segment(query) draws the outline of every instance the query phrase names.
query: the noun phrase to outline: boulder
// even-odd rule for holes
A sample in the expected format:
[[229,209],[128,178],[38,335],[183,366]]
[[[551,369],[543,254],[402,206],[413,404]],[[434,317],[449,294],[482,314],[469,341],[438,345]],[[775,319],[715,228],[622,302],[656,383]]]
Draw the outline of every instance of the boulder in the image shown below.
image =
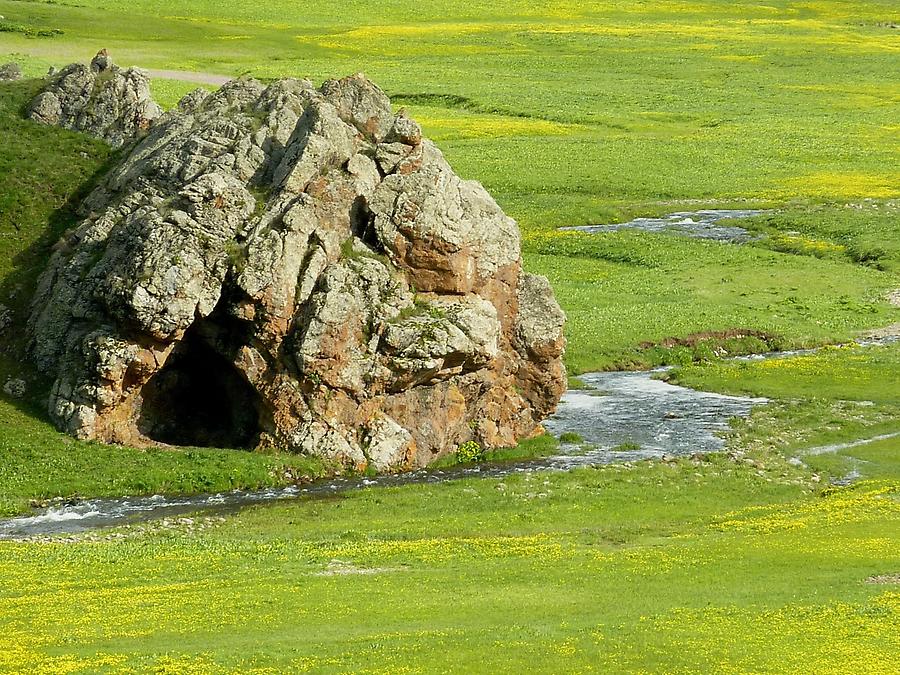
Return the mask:
[[[522,271],[519,230],[479,183],[461,180],[413,120],[393,113],[385,93],[362,75],[327,81],[319,90],[305,80],[281,80],[266,86],[252,79],[233,80],[214,93],[194,92],[146,128],[133,123],[136,107],[98,95],[111,80],[128,79],[104,54],[90,66],[69,66],[31,106],[44,121],[85,130],[114,144],[134,143],[82,204],[83,220],[62,239],[40,281],[28,325],[33,359],[54,381],[48,408],[56,425],[78,437],[118,443],[274,447],[321,456],[349,467],[389,472],[423,466],[470,440],[487,447],[506,446],[535,433],[565,390],[563,315],[546,280]],[[141,110],[159,110],[147,97]]]
[[0,82],[5,81],[16,81],[22,79],[23,75],[21,68],[16,62],[11,62],[0,66]]
[[154,120],[161,115],[162,109],[152,100],[147,74],[136,68],[122,69],[113,63],[106,51],[102,50],[89,65],[73,64],[54,74],[50,83],[29,105],[27,112],[29,118],[41,124],[59,126],[88,133],[105,141],[114,147],[120,147],[148,130]]
[[27,383],[21,379],[13,378],[6,381],[3,388],[4,393],[11,397],[16,399],[23,398],[27,390]]

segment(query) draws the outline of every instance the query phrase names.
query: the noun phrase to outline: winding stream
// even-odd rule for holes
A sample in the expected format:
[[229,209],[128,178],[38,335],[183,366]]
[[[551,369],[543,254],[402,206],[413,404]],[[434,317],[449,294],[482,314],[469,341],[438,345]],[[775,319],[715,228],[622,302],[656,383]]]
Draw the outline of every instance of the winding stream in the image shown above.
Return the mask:
[[819,446],[804,450],[800,454],[803,456],[812,456],[835,453],[873,443],[900,437],[900,432],[895,432],[875,436],[870,438],[860,439],[855,441]]
[[[248,505],[307,497],[327,496],[350,490],[379,486],[394,486],[415,483],[436,483],[468,477],[500,477],[514,473],[543,470],[565,470],[577,467],[718,450],[724,443],[715,433],[728,429],[729,418],[749,415],[753,406],[765,400],[709,394],[666,383],[653,378],[659,371],[594,373],[581,377],[593,390],[566,392],[558,412],[544,424],[553,434],[574,433],[583,437],[583,443],[564,443],[557,455],[520,462],[489,464],[441,470],[421,470],[398,475],[388,475],[371,478],[336,478],[305,485],[255,491],[236,491],[212,495],[107,499],[94,499],[49,508],[37,513],[0,522],[0,539],[71,533],[193,513],[211,514],[232,512]],[[616,447],[628,442],[628,449]]]
[[[749,416],[754,406],[764,404],[767,399],[722,395],[672,385],[657,378],[665,369],[651,371],[590,373],[579,377],[588,388],[566,392],[556,414],[544,422],[547,429],[558,437],[569,433],[574,441],[562,443],[558,454],[532,460],[440,469],[429,469],[371,478],[335,478],[304,485],[249,491],[235,491],[211,495],[131,497],[112,499],[93,499],[48,508],[31,515],[0,521],[0,540],[73,533],[195,513],[207,515],[229,513],[250,505],[294,499],[323,497],[357,489],[435,483],[474,477],[501,477],[516,473],[575,468],[720,450],[725,444],[719,434],[729,428],[729,419]],[[797,351],[738,358],[746,359],[781,358],[810,353],[816,350]],[[869,441],[812,449],[811,454],[836,451]],[[870,346],[896,341],[893,336],[859,343]]]

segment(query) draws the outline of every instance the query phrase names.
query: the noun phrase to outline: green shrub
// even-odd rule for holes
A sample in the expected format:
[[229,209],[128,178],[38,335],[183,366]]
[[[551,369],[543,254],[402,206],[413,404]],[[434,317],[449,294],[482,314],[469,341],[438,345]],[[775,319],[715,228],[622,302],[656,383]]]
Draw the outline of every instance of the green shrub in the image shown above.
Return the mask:
[[641,447],[640,444],[630,441],[624,442],[614,447],[612,451],[621,451],[619,452],[628,451],[635,451],[640,450]]
[[19,33],[29,38],[40,37],[52,37],[63,34],[63,30],[55,29],[37,28],[7,21],[0,21],[0,32]]
[[457,447],[456,456],[459,463],[466,463],[483,461],[485,457],[485,451],[476,441],[468,441]]

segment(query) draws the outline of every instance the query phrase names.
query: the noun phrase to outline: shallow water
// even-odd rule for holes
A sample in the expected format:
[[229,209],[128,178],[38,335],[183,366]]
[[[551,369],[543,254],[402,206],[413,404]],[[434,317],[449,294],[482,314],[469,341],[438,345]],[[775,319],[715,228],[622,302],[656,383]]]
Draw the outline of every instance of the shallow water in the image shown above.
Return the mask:
[[744,243],[758,238],[745,229],[733,224],[723,224],[723,221],[742,219],[768,213],[762,210],[704,209],[706,210],[674,212],[663,217],[640,217],[625,223],[564,227],[560,230],[575,230],[593,234],[618,231],[624,229],[633,229],[651,232],[673,232],[695,238],[738,243]]
[[[563,397],[557,413],[545,422],[545,427],[557,437],[567,432],[580,435],[584,442],[598,449],[587,453],[591,463],[660,457],[665,454],[682,455],[720,450],[725,442],[717,434],[728,430],[730,418],[748,416],[754,405],[765,403],[767,399],[730,396],[698,391],[670,384],[654,378],[661,370],[648,372],[614,372],[583,375],[578,378],[593,389],[568,391]],[[640,447],[633,450],[613,449],[625,443]]]
[[[153,497],[91,500],[48,508],[36,514],[0,522],[0,539],[72,533],[194,513],[211,514],[232,512],[248,505],[308,497],[312,498],[376,486],[394,486],[415,483],[436,483],[470,477],[500,477],[516,473],[544,470],[565,470],[578,467],[719,450],[724,442],[714,434],[727,429],[729,418],[749,415],[752,406],[765,400],[725,396],[696,391],[655,380],[655,371],[598,373],[582,376],[582,380],[596,389],[588,391],[568,391],[564,397],[557,413],[544,424],[555,436],[567,432],[578,433],[591,448],[565,443],[557,455],[522,462],[490,464],[443,470],[427,470],[370,478],[337,478],[302,486],[184,497]],[[615,448],[622,443],[639,443],[640,449]]]
[[799,451],[800,456],[812,456],[835,453],[881,441],[900,437],[900,432],[894,432],[854,441],[820,446]]

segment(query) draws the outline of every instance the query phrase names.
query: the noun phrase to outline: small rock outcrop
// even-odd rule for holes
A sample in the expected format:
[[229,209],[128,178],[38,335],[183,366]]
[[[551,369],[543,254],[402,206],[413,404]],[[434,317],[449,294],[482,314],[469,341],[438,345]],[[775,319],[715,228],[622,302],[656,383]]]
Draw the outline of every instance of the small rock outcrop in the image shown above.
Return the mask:
[[22,71],[19,65],[15,62],[11,62],[0,66],[0,82],[7,81],[16,81],[22,79],[23,75]]
[[21,379],[13,378],[6,381],[3,388],[4,393],[13,398],[23,398],[27,390],[27,383]]
[[121,69],[112,62],[104,49],[93,60],[90,65],[73,64],[54,74],[51,84],[30,103],[27,113],[29,118],[42,124],[62,127],[91,134],[118,148],[149,129],[153,121],[162,114],[162,110],[152,99],[147,75],[138,68]]
[[[105,91],[98,78],[109,65],[67,67],[38,99],[52,95],[67,112],[55,119],[116,143],[128,142],[127,131],[142,137],[83,203],[84,220],[62,239],[40,281],[29,323],[33,356],[41,369],[55,376],[49,411],[59,427],[77,436],[109,442],[285,448],[330,458],[349,466],[390,471],[422,466],[471,439],[487,447],[507,446],[536,432],[565,389],[563,315],[546,280],[522,271],[519,231],[479,183],[460,179],[412,119],[393,113],[386,94],[362,75],[326,82],[319,90],[305,80],[281,80],[266,86],[252,79],[234,80],[213,93],[197,90],[147,127],[135,123],[135,105],[74,103],[68,95],[70,77]],[[104,122],[71,124],[87,115]],[[138,96],[143,111],[158,109]]]

